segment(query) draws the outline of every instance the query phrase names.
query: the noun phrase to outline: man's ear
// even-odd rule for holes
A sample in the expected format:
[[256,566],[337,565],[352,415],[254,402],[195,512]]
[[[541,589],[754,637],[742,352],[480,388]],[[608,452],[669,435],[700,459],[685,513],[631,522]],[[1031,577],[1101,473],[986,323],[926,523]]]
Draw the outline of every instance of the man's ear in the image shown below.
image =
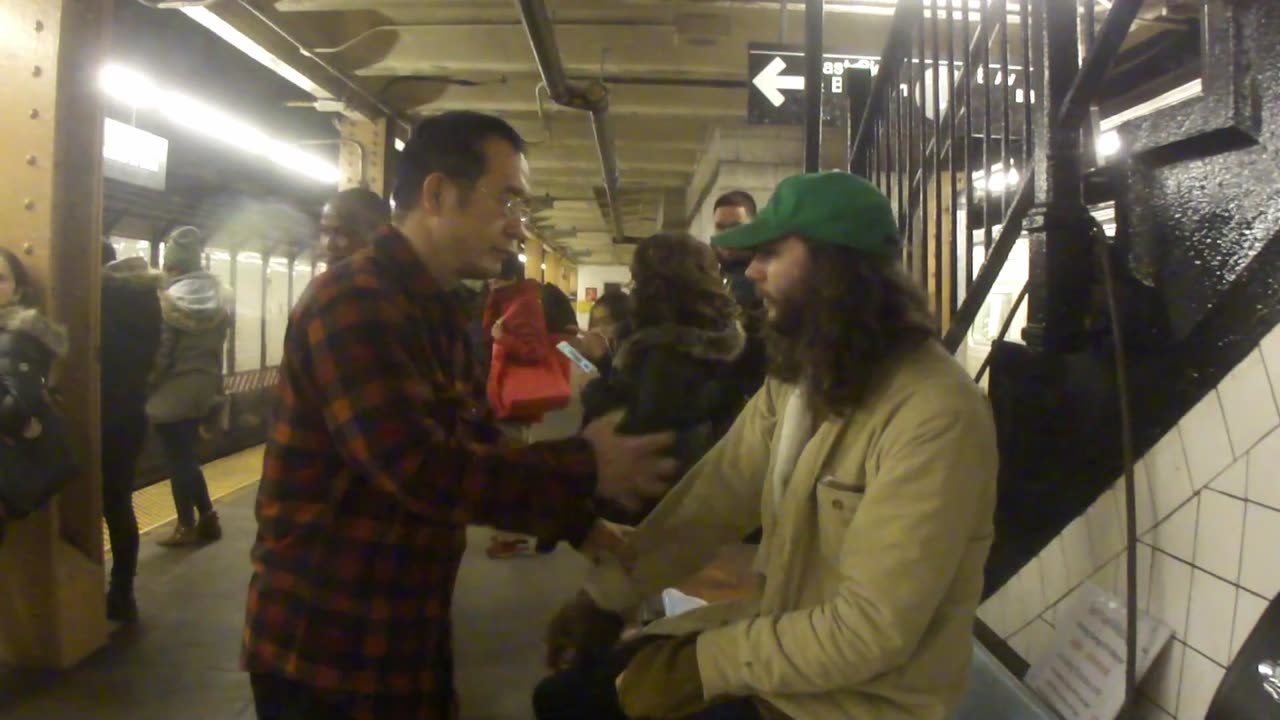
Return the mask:
[[444,204],[444,193],[448,191],[448,184],[445,177],[442,173],[432,173],[423,182],[421,198],[420,202],[429,215],[437,215],[442,211]]

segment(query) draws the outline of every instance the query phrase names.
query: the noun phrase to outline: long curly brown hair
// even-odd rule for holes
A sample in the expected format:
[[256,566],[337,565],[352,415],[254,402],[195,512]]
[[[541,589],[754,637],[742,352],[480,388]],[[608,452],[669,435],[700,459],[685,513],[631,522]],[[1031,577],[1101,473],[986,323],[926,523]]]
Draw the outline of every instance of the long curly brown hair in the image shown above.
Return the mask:
[[725,286],[714,250],[687,233],[679,232],[664,232],[646,238],[638,244],[631,265],[631,273],[633,282],[631,327],[636,329],[665,324],[675,324],[709,330],[722,329],[739,319],[738,305]]
[[794,295],[784,298],[775,318],[767,324],[765,335],[770,357],[770,374],[785,382],[805,384],[818,411],[843,418],[858,408],[894,358],[936,337],[936,325],[924,294],[895,259],[876,258],[850,248],[804,240],[810,255],[809,276]]

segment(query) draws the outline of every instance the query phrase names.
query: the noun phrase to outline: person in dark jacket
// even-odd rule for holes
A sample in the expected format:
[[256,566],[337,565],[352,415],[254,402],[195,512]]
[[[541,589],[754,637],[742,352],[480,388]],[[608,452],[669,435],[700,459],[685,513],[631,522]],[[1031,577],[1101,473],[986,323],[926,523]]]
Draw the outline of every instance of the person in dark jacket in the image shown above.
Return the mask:
[[[675,232],[655,234],[639,243],[631,267],[633,284],[631,318],[620,330],[610,376],[589,382],[582,393],[585,423],[620,408],[626,411],[618,427],[620,432],[640,434],[673,430],[678,436],[672,451],[683,472],[693,465],[731,425],[741,406],[734,382],[727,377],[746,342],[736,303],[725,287],[712,249],[689,235]],[[631,525],[648,512],[637,514],[606,510],[606,518]]]
[[[733,374],[744,404],[761,388],[767,373],[768,359],[763,332],[765,312],[763,302],[756,293],[754,284],[746,276],[746,271],[754,256],[752,252],[716,247],[715,251],[730,291],[741,308],[747,339],[743,352],[735,364]],[[713,207],[715,231],[718,234],[751,221],[756,217],[757,206],[753,197],[743,190],[727,192],[716,200]]]
[[183,227],[172,232],[167,240],[164,267],[166,279],[161,301],[163,323],[160,347],[149,383],[150,391],[145,409],[158,434],[168,464],[178,521],[171,536],[159,542],[166,547],[192,546],[221,539],[221,529],[197,455],[200,424],[217,409],[222,390],[222,359],[229,321],[222,284],[202,267],[203,237],[194,227]]
[[[54,361],[65,356],[68,350],[68,338],[64,327],[53,323],[32,305],[34,294],[29,276],[19,258],[7,249],[0,248],[0,438],[14,440],[39,438],[45,431],[40,418],[48,418],[52,412],[47,383]],[[31,486],[9,487],[0,484],[0,540],[4,535],[6,521],[36,509],[32,500],[46,501],[46,497],[33,498]],[[0,476],[0,482],[14,474],[16,482],[36,482],[31,478],[23,478],[21,469],[9,469]]]
[[627,294],[619,290],[608,290],[597,298],[589,313],[588,328],[581,341],[581,349],[584,355],[595,364],[601,376],[607,378],[612,372],[612,359],[617,346],[619,328],[629,327],[632,311],[632,300]]
[[138,618],[133,586],[139,549],[139,532],[132,502],[137,463],[145,442],[148,426],[146,412],[147,384],[160,344],[162,319],[158,290],[162,277],[151,269],[141,256],[117,260],[115,251],[109,243],[103,241],[100,333],[102,454],[101,458],[103,510],[112,548],[111,580],[107,597],[107,617],[115,622],[134,622]]

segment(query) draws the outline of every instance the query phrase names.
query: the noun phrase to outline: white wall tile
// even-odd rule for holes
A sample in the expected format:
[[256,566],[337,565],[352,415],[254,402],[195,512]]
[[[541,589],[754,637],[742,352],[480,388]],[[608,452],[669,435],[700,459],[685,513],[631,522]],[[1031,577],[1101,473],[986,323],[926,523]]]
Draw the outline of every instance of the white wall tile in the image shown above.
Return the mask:
[[1189,563],[1193,562],[1195,550],[1198,507],[1198,496],[1192,498],[1142,538],[1157,548]]
[[1020,629],[1039,615],[1048,605],[1044,593],[1041,559],[1033,558],[1017,575],[1011,583],[1014,596],[1010,604],[1010,611]]
[[[1149,607],[1149,602],[1151,583],[1151,572],[1155,553],[1151,547],[1139,542],[1137,549],[1136,583],[1138,590],[1138,607],[1144,609]],[[1125,583],[1128,578],[1123,578],[1120,583]],[[1121,555],[1122,559],[1127,556]]]
[[1280,510],[1280,430],[1276,430],[1268,435],[1249,452],[1247,464],[1247,486],[1246,495],[1249,500]]
[[1244,523],[1245,504],[1243,500],[1206,489],[1200,495],[1199,519],[1197,531],[1194,564],[1232,582],[1238,582]]
[[1216,662],[1225,666],[1229,662],[1231,634],[1228,629],[1235,612],[1237,590],[1235,586],[1196,568],[1193,573],[1188,624],[1185,639],[1187,644]]
[[1104,493],[1090,508],[1085,514],[1094,566],[1104,563],[1113,558],[1124,549],[1126,536],[1123,509],[1123,484]]
[[1088,582],[1110,593],[1121,596],[1123,591],[1123,577],[1124,569],[1123,560],[1124,556],[1120,555],[1108,562],[1088,578]]
[[1134,720],[1174,720],[1174,716],[1148,700],[1140,698],[1134,708]]
[[1260,350],[1255,349],[1221,381],[1218,387],[1230,437],[1236,454],[1243,454],[1268,432],[1280,425],[1280,414],[1277,410],[1276,401],[1271,392],[1271,386]]
[[1245,456],[1238,459],[1209,484],[1209,488],[1238,498],[1247,498],[1247,474],[1248,460]]
[[1280,406],[1280,324],[1265,337],[1259,346],[1271,383],[1273,396],[1278,406]]
[[[1151,486],[1150,475],[1147,470],[1145,461],[1140,460],[1134,465],[1135,485],[1135,515],[1137,526],[1137,532],[1141,535],[1155,526],[1156,521],[1154,500]],[[1124,480],[1123,475],[1119,481],[1123,487]]]
[[1177,716],[1178,720],[1203,720],[1214,695],[1225,674],[1225,669],[1194,650],[1189,648],[1185,653]]
[[1090,546],[1088,529],[1084,518],[1080,517],[1071,523],[1063,532],[1060,537],[1067,573],[1068,586],[1073,587],[1088,578],[1096,569],[1092,563],[1093,554]]
[[1156,521],[1158,522],[1168,517],[1192,495],[1192,488],[1179,429],[1176,427],[1155,445],[1145,458],[1145,462],[1150,479]]
[[1280,512],[1249,502],[1246,509],[1245,528],[1240,579],[1242,586],[1264,597],[1275,597],[1280,591],[1280,551]]
[[1190,475],[1195,489],[1200,489],[1233,461],[1234,456],[1218,393],[1213,389],[1183,417],[1179,424],[1180,434],[1183,441]]
[[1042,552],[1040,556],[1046,602],[1051,606],[1063,598],[1072,586],[1068,581],[1068,575],[1064,558],[1061,537],[1054,539]]
[[1168,624],[1179,638],[1185,637],[1190,596],[1192,569],[1190,565],[1169,555],[1158,551],[1153,555],[1148,612]]
[[1141,693],[1157,705],[1171,714],[1177,714],[1182,678],[1182,668],[1186,651],[1184,646],[1177,638],[1170,640],[1149,669],[1140,686]]
[[1236,609],[1234,619],[1232,637],[1230,645],[1230,659],[1234,660],[1236,656],[1268,606],[1268,601],[1242,588],[1237,592]]
[[1010,646],[1025,660],[1031,664],[1035,664],[1051,646],[1054,632],[1054,628],[1042,619],[1036,619],[1012,637],[1009,641]]

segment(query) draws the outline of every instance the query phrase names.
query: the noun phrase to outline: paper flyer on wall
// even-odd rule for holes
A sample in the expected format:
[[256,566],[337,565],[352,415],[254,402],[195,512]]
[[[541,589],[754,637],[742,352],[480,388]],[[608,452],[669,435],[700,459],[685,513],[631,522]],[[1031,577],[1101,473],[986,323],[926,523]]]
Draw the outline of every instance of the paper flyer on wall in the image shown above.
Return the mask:
[[[1126,610],[1125,601],[1087,582],[1058,609],[1058,620],[1051,648],[1030,668],[1025,683],[1066,720],[1115,720],[1124,702]],[[1173,629],[1140,611],[1137,629],[1137,675],[1140,680],[1173,634]]]

